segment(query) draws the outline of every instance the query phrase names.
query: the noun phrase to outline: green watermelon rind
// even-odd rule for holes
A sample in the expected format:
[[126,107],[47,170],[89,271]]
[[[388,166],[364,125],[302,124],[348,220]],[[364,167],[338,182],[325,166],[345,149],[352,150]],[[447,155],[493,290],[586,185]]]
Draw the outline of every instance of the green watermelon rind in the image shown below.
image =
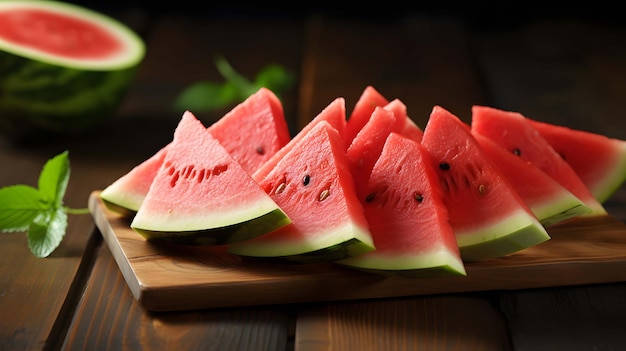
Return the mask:
[[22,57],[56,66],[80,70],[99,71],[113,71],[124,70],[138,65],[144,57],[146,48],[141,38],[132,30],[117,20],[103,14],[74,4],[54,1],[22,0],[18,1],[0,1],[0,9],[25,8],[31,8],[48,11],[81,19],[103,28],[123,43],[124,49],[113,58],[88,60],[84,59],[74,59],[46,53],[36,49],[14,44],[0,38],[0,50]]
[[457,254],[443,248],[429,253],[422,253],[418,256],[413,253],[401,254],[403,253],[395,253],[383,256],[382,255],[353,257],[336,262],[337,264],[351,268],[367,272],[385,275],[411,277],[431,277],[448,275],[457,276],[465,276],[466,272],[464,264],[459,258]]
[[167,243],[186,245],[224,245],[236,243],[254,238],[280,228],[291,223],[290,219],[279,209],[275,209],[258,217],[230,225],[206,229],[192,230],[182,230],[166,231],[148,230],[130,225],[134,230],[149,241]]
[[[591,212],[591,209],[571,193],[565,190],[559,196],[555,196],[548,201],[532,204],[532,211],[544,227],[548,227],[568,220],[577,217],[585,215]],[[562,209],[568,209],[563,211]]]
[[319,262],[316,257],[322,257],[324,261],[329,261],[329,253],[333,260],[339,260],[358,255],[375,249],[374,245],[368,230],[353,223],[345,223],[343,226],[336,227],[329,231],[323,232],[317,234],[315,240],[290,240],[247,243],[243,242],[231,245],[228,249],[230,253],[241,256],[270,258],[275,259],[294,262]]
[[626,180],[626,143],[620,143],[620,151],[615,153],[618,155],[612,165],[613,165],[610,170],[606,170],[602,173],[606,175],[601,179],[590,185],[590,190],[592,193],[600,203],[606,202],[622,185]]
[[545,229],[535,217],[529,215],[526,211],[520,210],[510,214],[505,218],[495,221],[490,226],[482,226],[473,231],[457,232],[456,236],[461,256],[464,261],[480,261],[493,258],[505,256],[540,244],[550,239],[549,235]]

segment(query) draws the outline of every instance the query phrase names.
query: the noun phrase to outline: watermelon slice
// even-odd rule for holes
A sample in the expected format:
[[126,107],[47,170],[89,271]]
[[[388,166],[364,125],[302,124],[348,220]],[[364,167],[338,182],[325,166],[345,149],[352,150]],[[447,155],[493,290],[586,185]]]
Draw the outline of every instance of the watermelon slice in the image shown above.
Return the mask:
[[[280,101],[273,92],[265,88],[261,88],[227,113],[219,120],[212,125],[208,129],[243,167],[247,171],[252,173],[288,142],[290,137],[288,128]],[[101,197],[108,208],[126,216],[133,216],[139,208],[162,161],[170,145],[166,145],[154,155],[137,166],[108,186],[101,193]]]
[[420,143],[423,135],[423,130],[408,116],[407,111],[407,107],[402,101],[398,99],[394,99],[383,107],[386,109],[393,111],[397,119],[397,131],[401,134]]
[[174,133],[174,138],[169,146],[163,162],[156,175],[142,204],[131,223],[130,227],[149,240],[182,244],[211,245],[221,245],[249,239],[269,232],[288,224],[290,220],[272,199],[252,178],[191,112],[185,112]]
[[548,227],[587,213],[591,210],[579,199],[566,189],[559,183],[532,163],[525,161],[506,150],[492,140],[480,134],[472,133],[485,153],[499,169],[535,215],[544,226]]
[[352,111],[347,120],[345,131],[342,133],[347,146],[351,143],[354,138],[367,122],[376,107],[381,107],[386,105],[390,102],[385,97],[372,86],[366,86],[356,103]]
[[366,195],[365,190],[370,174],[377,160],[381,153],[386,140],[389,134],[395,130],[397,126],[397,119],[392,111],[380,107],[376,107],[372,115],[363,127],[355,137],[346,152],[355,184],[357,193],[361,199]]
[[320,121],[311,128],[304,128],[305,134],[299,137],[295,137],[296,143],[291,145],[288,153],[283,156],[273,170],[259,183],[291,219],[292,223],[271,233],[246,241],[230,245],[228,249],[231,253],[244,256],[302,263],[324,262],[339,260],[372,250],[374,246],[362,206],[357,197],[345,152],[343,140],[338,131],[325,121]]
[[448,212],[443,201],[443,196],[439,182],[426,149],[419,143],[396,133],[390,133],[387,139],[380,156],[373,169],[367,186],[368,196],[362,201],[376,249],[354,257],[336,262],[354,268],[381,273],[417,277],[448,275],[466,275],[453,229],[448,220]]
[[125,95],[145,54],[145,45],[139,36],[123,24],[103,14],[72,4],[54,1],[16,0],[0,0],[0,72],[2,91],[0,98],[0,130],[10,138],[17,139],[39,136],[47,136],[51,133],[75,133],[95,125],[112,114]]
[[505,177],[481,149],[480,145],[472,135],[469,127],[456,116],[439,106],[434,106],[424,131],[422,142],[430,154],[433,166],[438,174],[444,194],[445,203],[450,217],[450,222],[454,229],[462,258],[467,261],[477,261],[507,255],[541,243],[550,238],[544,228]]
[[483,106],[472,106],[472,132],[486,136],[497,143],[505,149],[517,155],[522,159],[532,163],[552,177],[589,207],[591,210],[582,216],[592,216],[607,215],[606,211],[569,164],[562,158],[530,123],[528,119],[520,113]]
[[125,217],[130,218],[134,216],[144,200],[147,193],[153,180],[165,158],[169,144],[162,148],[155,154],[132,169],[126,174],[119,178],[108,186],[100,193],[100,197],[107,208]]
[[598,134],[528,119],[531,124],[564,159],[570,165],[599,202],[603,203],[610,198],[613,194],[626,180],[626,141]]
[[277,164],[300,140],[303,137],[321,121],[326,121],[341,134],[343,134],[346,126],[346,120],[345,99],[340,97],[334,100],[327,106],[316,116],[308,123],[282,148],[273,155],[260,167],[253,174],[253,178],[260,182],[274,169]]
[[266,88],[260,88],[258,91],[236,106],[219,120],[210,126],[209,130],[243,167],[247,171],[252,174],[274,154],[289,142],[290,136],[282,105],[279,99],[273,92]]

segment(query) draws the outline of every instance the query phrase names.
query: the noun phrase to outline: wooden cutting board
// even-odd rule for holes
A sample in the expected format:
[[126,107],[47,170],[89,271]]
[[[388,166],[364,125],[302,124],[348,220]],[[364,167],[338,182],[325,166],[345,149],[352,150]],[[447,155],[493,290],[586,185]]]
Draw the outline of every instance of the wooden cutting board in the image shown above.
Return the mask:
[[100,191],[93,191],[89,200],[89,206],[96,224],[113,255],[133,295],[145,309],[153,311],[168,311],[243,306],[393,297],[494,290],[509,290],[626,281],[626,225],[612,216],[574,220],[548,229],[552,240],[508,256],[486,261],[466,264],[467,277],[417,278],[387,277],[358,271],[332,264],[277,264],[249,260],[230,254],[222,247],[197,247],[150,243],[130,228],[128,220],[107,209],[99,197]]

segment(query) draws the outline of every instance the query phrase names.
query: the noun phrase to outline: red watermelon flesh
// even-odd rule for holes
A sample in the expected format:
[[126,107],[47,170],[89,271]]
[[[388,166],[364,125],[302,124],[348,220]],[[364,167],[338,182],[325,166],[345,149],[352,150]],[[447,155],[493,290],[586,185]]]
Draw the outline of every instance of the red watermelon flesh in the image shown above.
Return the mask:
[[482,148],[484,153],[491,159],[543,225],[547,227],[567,220],[591,211],[587,206],[559,183],[532,163],[525,161],[506,150],[492,140],[480,134],[474,133],[474,136]]
[[374,240],[375,250],[337,262],[354,268],[412,276],[466,275],[453,229],[448,220],[448,211],[444,203],[442,190],[428,153],[421,144],[397,133],[391,133],[387,138],[380,156],[373,169],[367,185],[368,196],[362,200],[365,213]]
[[166,155],[170,143],[152,156],[133,168],[126,174],[116,180],[108,186],[101,192],[100,197],[108,208],[126,217],[133,217],[139,208],[149,190],[151,184]]
[[366,194],[362,192],[365,188],[371,172],[382,150],[388,135],[396,129],[397,125],[397,119],[392,111],[377,106],[367,122],[355,137],[347,150],[347,155],[353,177],[355,181],[355,186],[359,198],[363,198]]
[[368,121],[376,107],[381,107],[387,105],[389,102],[381,93],[372,86],[366,86],[356,103],[353,110],[350,114],[347,120],[346,129],[344,133],[342,133],[347,146],[351,143],[353,139]]
[[418,142],[420,142],[423,136],[423,132],[419,126],[408,116],[407,111],[407,107],[402,101],[398,99],[394,99],[383,107],[386,109],[393,111],[397,119],[397,126],[396,131],[405,136]]
[[[252,173],[288,142],[289,136],[289,131],[280,102],[275,94],[266,88],[261,88],[233,109],[212,125],[208,129],[243,167],[247,171]],[[103,190],[100,197],[108,204],[110,209],[128,216],[134,215],[140,206],[169,146],[168,144],[155,155],[137,166]]]
[[534,164],[553,178],[587,205],[592,210],[583,216],[591,216],[606,215],[606,211],[572,168],[550,145],[530,123],[526,117],[519,113],[483,106],[473,106],[471,127],[473,132],[486,136],[497,143],[510,152],[517,154],[521,159]]
[[260,88],[257,92],[225,114],[222,118],[210,126],[209,130],[239,162],[245,170],[252,174],[274,154],[291,140],[282,105],[278,97],[270,90],[266,88]]
[[71,16],[53,11],[49,9],[31,8],[27,6],[13,11],[0,11],[0,39],[10,43],[29,48],[49,54],[78,59],[99,59],[109,57],[119,53],[125,44],[118,38],[112,35],[110,29],[102,27],[90,21],[83,20],[75,15]]
[[507,255],[538,244],[549,239],[547,232],[501,172],[485,154],[465,123],[456,116],[439,106],[435,106],[425,128],[422,143],[428,151],[434,168],[440,180],[444,195],[444,200],[449,212],[450,222],[455,232],[462,258],[469,261],[474,261]]
[[574,170],[598,201],[602,203],[609,199],[613,194],[626,180],[626,141],[594,133],[551,124],[534,120],[528,119],[531,124],[564,159]]
[[185,111],[174,133],[174,138],[156,175],[142,204],[131,223],[130,227],[151,241],[172,241],[177,243],[211,245],[220,245],[249,239],[289,224],[289,219],[265,191],[252,178],[192,113]]
[[357,197],[342,138],[338,131],[325,121],[320,121],[298,140],[260,183],[265,190],[292,220],[291,224],[268,234],[229,246],[229,252],[242,256],[272,258],[277,260],[306,263],[333,261],[353,256],[373,249],[373,243],[362,206]]
[[345,99],[340,97],[334,100],[327,106],[315,117],[308,123],[283,147],[279,150],[258,169],[253,174],[253,178],[258,181],[263,180],[267,175],[276,165],[291,149],[296,144],[317,124],[322,121],[326,121],[341,134],[343,134],[346,127],[346,120]]

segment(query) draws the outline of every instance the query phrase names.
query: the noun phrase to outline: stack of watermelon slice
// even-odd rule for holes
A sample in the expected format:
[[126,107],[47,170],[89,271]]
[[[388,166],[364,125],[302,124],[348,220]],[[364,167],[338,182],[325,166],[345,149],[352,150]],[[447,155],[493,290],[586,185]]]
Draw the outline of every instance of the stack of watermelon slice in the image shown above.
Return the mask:
[[471,124],[467,124],[440,106],[435,106],[423,131],[407,114],[407,108],[399,99],[389,101],[371,86],[367,86],[348,117],[343,97],[335,99],[294,136],[290,137],[280,101],[270,90],[262,88],[211,126],[205,127],[189,110],[182,116],[171,143],[105,188],[99,196],[110,209],[132,219],[131,227],[150,241],[200,245],[226,245],[231,254],[263,260],[304,263],[332,262],[350,268],[384,274],[415,276],[465,275],[464,262],[484,260],[509,255],[551,239],[545,228],[582,217],[608,216],[602,204],[626,181],[626,141],[536,121],[517,113],[484,106],[473,106]]

